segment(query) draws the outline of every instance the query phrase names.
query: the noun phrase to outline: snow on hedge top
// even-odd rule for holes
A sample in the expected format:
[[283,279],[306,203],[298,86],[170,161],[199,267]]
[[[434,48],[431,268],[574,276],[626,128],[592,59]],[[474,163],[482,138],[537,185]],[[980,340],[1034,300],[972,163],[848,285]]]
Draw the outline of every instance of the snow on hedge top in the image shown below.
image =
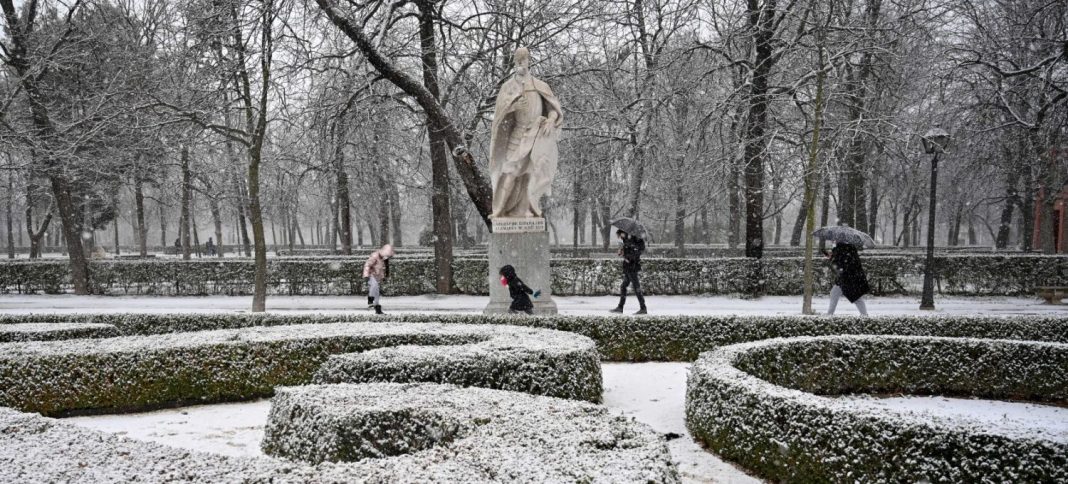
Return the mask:
[[18,323],[16,324],[0,324],[0,342],[62,340],[80,338],[99,338],[117,336],[119,332],[116,326],[110,324],[90,323]]
[[[289,425],[276,443],[291,444],[322,437],[309,433],[312,429],[329,427],[329,423],[351,423],[361,415],[384,415],[380,410],[400,408],[423,411],[432,416],[462,424],[464,434],[450,441],[419,451],[389,457],[313,465],[271,458],[240,458],[186,451],[82,428],[55,420],[0,408],[0,481],[7,482],[470,482],[678,482],[678,478],[663,439],[646,426],[593,404],[502,391],[427,384],[381,384],[316,386],[282,389],[279,409],[306,404],[305,419],[281,419],[294,413],[272,409],[272,420]],[[401,426],[392,438],[399,439],[426,430]]]
[[[770,375],[753,374],[756,366],[749,358],[762,353],[767,366],[756,370],[771,372],[774,367],[787,370],[807,385],[819,385],[820,380],[842,381],[850,378],[841,361],[852,356],[882,368],[883,373],[871,375],[870,383],[877,384],[883,377],[901,372],[905,366],[922,367],[929,382],[948,378],[958,384],[955,392],[995,398],[1009,398],[990,394],[988,385],[1002,386],[1005,382],[991,381],[1015,377],[1019,385],[1040,387],[1043,399],[1063,402],[1068,394],[1068,344],[1030,341],[915,336],[863,335],[780,338],[730,345],[702,354],[691,369],[690,386],[701,379],[717,380],[746,394],[760,395],[762,400],[787,402],[792,406],[807,407],[820,413],[827,412],[915,427],[929,426],[963,433],[999,435],[1006,438],[1045,441],[1062,446],[1068,444],[1068,435],[1060,432],[1043,432],[1036,435],[1031,428],[1018,432],[1006,426],[977,428],[972,420],[921,412],[898,411],[866,404],[855,399],[838,399],[772,383],[766,380]],[[952,348],[962,354],[974,357],[975,365],[962,368],[962,359],[939,353],[941,349]],[[980,368],[1001,367],[1001,375],[993,376],[987,371],[979,372]],[[783,350],[788,348],[802,351],[785,357]],[[872,390],[854,387],[850,393],[865,393]],[[970,384],[974,386],[970,392],[960,392]],[[799,361],[797,354],[802,354],[807,361]],[[826,347],[828,343],[835,347],[829,353]],[[1044,372],[1042,377],[1035,377],[1036,371]],[[974,374],[970,380],[960,375]]]
[[469,343],[489,349],[520,347],[532,351],[564,352],[593,348],[591,339],[560,331],[497,325],[455,325],[435,323],[334,323],[240,328],[184,333],[176,333],[101,339],[36,342],[17,342],[3,345],[0,358],[13,358],[21,356],[32,356],[82,354],[124,353],[249,343],[259,343],[324,339],[349,336],[358,337],[403,338],[418,334],[454,339],[455,344]]

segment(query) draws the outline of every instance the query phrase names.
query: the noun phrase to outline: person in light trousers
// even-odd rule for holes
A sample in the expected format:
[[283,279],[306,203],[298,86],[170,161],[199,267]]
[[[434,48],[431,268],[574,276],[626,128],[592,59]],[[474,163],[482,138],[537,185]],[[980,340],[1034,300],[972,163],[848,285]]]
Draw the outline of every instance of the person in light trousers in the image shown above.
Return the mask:
[[368,306],[374,309],[376,314],[384,314],[381,305],[381,284],[386,280],[389,275],[389,260],[395,255],[395,251],[391,245],[387,244],[375,251],[368,257],[363,270],[363,277],[367,279],[368,287]]

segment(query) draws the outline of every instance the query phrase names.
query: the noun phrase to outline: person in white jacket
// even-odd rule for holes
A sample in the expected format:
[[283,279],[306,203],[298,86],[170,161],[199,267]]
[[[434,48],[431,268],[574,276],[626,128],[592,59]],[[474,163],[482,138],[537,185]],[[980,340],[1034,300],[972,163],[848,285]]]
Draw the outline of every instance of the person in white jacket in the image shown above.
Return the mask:
[[380,285],[385,281],[389,274],[389,259],[395,255],[395,251],[391,245],[387,244],[375,251],[368,257],[363,270],[363,277],[367,279],[368,287],[368,304],[370,308],[373,308],[376,314],[384,314],[381,308],[381,289]]

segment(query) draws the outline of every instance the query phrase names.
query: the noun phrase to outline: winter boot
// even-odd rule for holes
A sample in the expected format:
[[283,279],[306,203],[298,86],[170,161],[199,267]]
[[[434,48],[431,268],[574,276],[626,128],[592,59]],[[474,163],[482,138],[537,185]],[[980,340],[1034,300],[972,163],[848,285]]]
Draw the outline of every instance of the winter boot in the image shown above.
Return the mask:
[[635,311],[635,315],[644,315],[648,314],[647,312],[647,308],[643,307],[636,312]]
[[383,315],[385,314],[382,310],[382,309],[381,305],[374,305],[373,308],[375,312],[375,314],[379,315]]
[[622,314],[623,312],[624,306],[626,299],[625,295],[624,297],[623,295],[620,299],[618,306],[610,311],[612,313]]
[[368,296],[367,301],[367,305],[369,309],[372,309],[374,306],[374,297],[370,296]]

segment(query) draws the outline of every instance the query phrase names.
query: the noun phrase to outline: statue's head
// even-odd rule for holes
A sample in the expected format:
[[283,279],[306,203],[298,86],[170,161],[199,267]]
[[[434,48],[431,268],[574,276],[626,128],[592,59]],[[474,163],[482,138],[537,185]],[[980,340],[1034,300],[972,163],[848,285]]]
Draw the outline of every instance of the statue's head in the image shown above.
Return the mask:
[[525,47],[520,47],[516,49],[514,56],[514,62],[517,74],[524,76],[529,73],[530,59],[530,55],[529,50]]

